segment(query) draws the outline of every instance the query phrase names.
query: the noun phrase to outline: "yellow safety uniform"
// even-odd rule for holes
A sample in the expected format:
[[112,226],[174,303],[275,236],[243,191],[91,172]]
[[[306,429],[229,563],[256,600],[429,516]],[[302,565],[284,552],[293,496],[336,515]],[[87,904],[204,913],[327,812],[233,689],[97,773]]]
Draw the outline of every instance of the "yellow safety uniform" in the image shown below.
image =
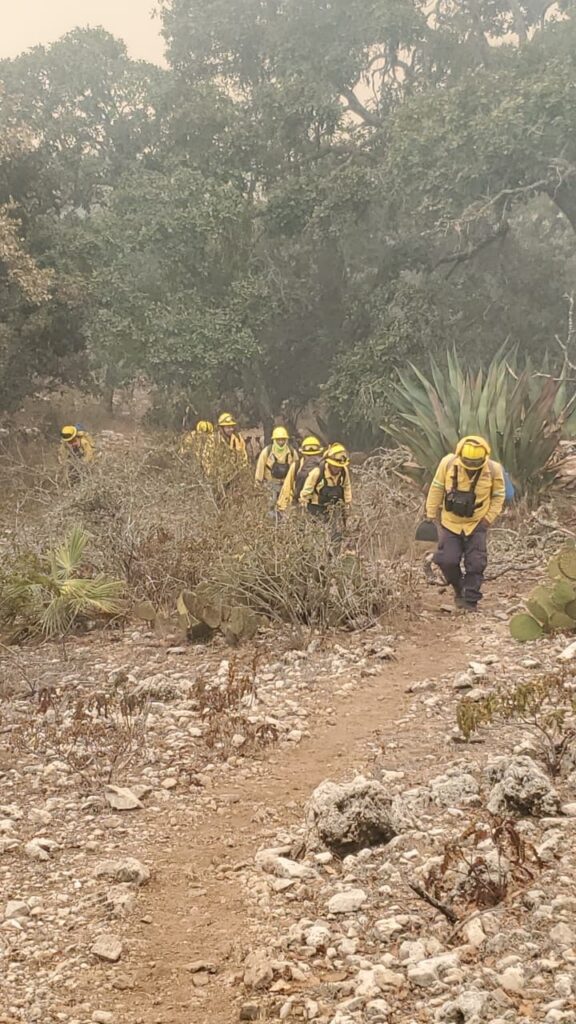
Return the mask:
[[[263,449],[258,457],[255,474],[255,482],[259,484],[271,482],[279,486],[284,483],[288,472],[284,467],[291,467],[297,462],[297,453],[287,444],[280,446],[272,442]],[[276,471],[278,475],[274,476]]]
[[348,467],[337,468],[325,463],[311,470],[300,494],[299,503],[305,507],[309,505],[316,506],[322,505],[322,491],[325,486],[331,489],[335,487],[342,486],[342,500],[346,509],[352,505],[352,490],[350,474]]
[[[429,490],[426,505],[426,517],[432,520],[439,518],[442,526],[456,534],[470,535],[483,519],[491,526],[500,515],[504,506],[506,492],[503,467],[498,463],[488,458],[481,470],[472,471],[464,466],[460,458],[461,449],[470,439],[466,437],[459,442],[455,453],[445,456],[441,461]],[[473,516],[464,518],[455,515],[444,507],[446,495],[453,490],[468,492],[474,489],[476,505]],[[486,449],[490,455],[490,446],[484,439],[478,438]]]
[[94,460],[95,452],[95,448],[93,440],[87,432],[83,431],[78,431],[75,438],[71,441],[62,440],[60,444],[59,457],[60,462],[64,464],[68,463],[71,459],[78,459],[85,463],[89,463]]
[[240,434],[234,432],[229,435],[224,434],[224,432],[220,430],[220,440],[225,444],[227,448],[237,456],[239,461],[244,464],[248,463],[248,458],[245,441]]

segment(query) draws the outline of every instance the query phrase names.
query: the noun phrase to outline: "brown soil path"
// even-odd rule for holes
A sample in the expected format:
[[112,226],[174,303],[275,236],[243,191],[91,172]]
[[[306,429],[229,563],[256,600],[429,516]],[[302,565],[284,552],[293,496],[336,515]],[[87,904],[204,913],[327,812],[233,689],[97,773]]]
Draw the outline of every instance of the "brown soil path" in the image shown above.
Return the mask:
[[[131,991],[117,993],[114,1002],[115,1018],[135,1024],[232,1024],[238,1020],[239,986],[226,986],[224,978],[240,968],[247,951],[259,942],[251,926],[249,907],[233,870],[254,858],[255,853],[279,826],[301,820],[303,806],[313,788],[326,777],[341,778],[348,770],[366,762],[371,742],[385,748],[392,741],[399,744],[384,755],[386,768],[399,768],[434,753],[441,761],[445,740],[437,731],[409,725],[405,731],[395,723],[403,714],[407,684],[465,666],[468,644],[446,642],[456,625],[453,618],[440,614],[418,628],[418,640],[410,639],[399,646],[398,660],[389,664],[379,676],[369,677],[348,696],[333,702],[334,713],[317,723],[312,735],[295,747],[271,753],[261,777],[220,783],[213,793],[221,809],[211,813],[198,825],[173,817],[169,826],[164,825],[157,847],[148,850],[157,876],[139,900],[138,921],[134,923],[135,964],[124,961],[124,968],[134,967],[136,983]],[[198,959],[216,964],[218,971],[201,990],[195,987],[188,965]],[[469,634],[476,632],[477,625],[461,621],[456,628]]]

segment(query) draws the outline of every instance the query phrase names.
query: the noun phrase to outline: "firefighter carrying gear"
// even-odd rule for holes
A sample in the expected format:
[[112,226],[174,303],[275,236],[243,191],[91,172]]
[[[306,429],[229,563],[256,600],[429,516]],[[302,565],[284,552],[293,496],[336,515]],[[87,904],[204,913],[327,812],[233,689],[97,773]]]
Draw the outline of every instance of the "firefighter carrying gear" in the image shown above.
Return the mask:
[[216,444],[213,425],[208,421],[201,420],[197,424],[195,429],[184,436],[179,450],[181,455],[190,455],[196,459],[205,477],[211,477],[214,467],[214,460]]
[[231,414],[226,412],[221,414],[218,419],[219,433],[219,437],[226,445],[230,451],[234,453],[242,464],[246,464],[248,460],[245,441],[237,430],[237,421]]
[[294,461],[290,467],[278,499],[277,507],[280,512],[286,511],[294,502],[299,501],[302,490],[311,471],[319,466],[322,460],[324,449],[319,439],[313,436],[307,436],[302,442],[299,449],[300,456],[298,460]]
[[210,421],[204,420],[200,420],[196,425],[195,429],[185,434],[182,439],[179,451],[180,454],[185,454],[189,452],[195,452],[199,448],[198,441],[212,441],[212,449],[214,446],[213,440],[214,426]]
[[66,464],[89,463],[94,459],[95,451],[94,443],[90,435],[82,427],[71,425],[65,425],[60,432],[61,439],[59,457],[61,463]]
[[[470,535],[482,520],[490,527],[502,512],[505,499],[505,484],[502,466],[490,459],[491,448],[487,441],[479,437],[466,437],[459,442],[455,454],[446,455],[440,463],[429,491],[426,504],[427,519],[440,519],[441,525],[454,533]],[[466,465],[465,459],[472,462],[471,466]]]
[[457,605],[474,611],[482,595],[481,591],[487,562],[487,531],[501,513],[505,502],[505,482],[503,467],[490,459],[491,450],[488,442],[481,437],[469,436],[459,441],[455,453],[444,457],[440,463],[429,491],[426,506],[426,515],[429,520],[440,518],[439,541],[434,561],[440,568],[448,584],[453,587]]
[[347,450],[340,444],[334,444],[329,447],[322,462],[310,472],[301,492],[299,503],[308,509],[312,514],[321,515],[326,515],[331,508],[339,507],[344,511],[350,508],[352,501],[352,490],[349,469],[349,460]]
[[271,483],[278,492],[286,478],[291,466],[297,461],[297,454],[289,444],[289,435],[285,427],[277,427],[273,430],[271,443],[262,450],[257,461],[255,476],[256,484]]

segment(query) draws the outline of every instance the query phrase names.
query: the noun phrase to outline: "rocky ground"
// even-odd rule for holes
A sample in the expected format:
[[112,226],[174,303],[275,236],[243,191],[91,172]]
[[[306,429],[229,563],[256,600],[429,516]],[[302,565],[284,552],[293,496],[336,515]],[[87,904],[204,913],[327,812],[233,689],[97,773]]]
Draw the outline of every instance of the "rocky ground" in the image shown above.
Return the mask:
[[[508,639],[504,620],[515,599],[509,588],[489,599],[483,616],[463,618],[442,610],[443,597],[426,591],[419,618],[392,635],[380,628],[336,639],[263,637],[256,663],[248,652],[234,660],[226,647],[176,648],[144,634],[89,635],[62,648],[23,649],[4,658],[0,685],[0,1021],[135,1024],[221,1024],[241,1020],[311,1020],[327,1024],[576,1021],[576,766],[568,755],[557,779],[545,773],[533,733],[518,724],[484,727],[465,744],[455,724],[455,711],[463,696],[475,703],[501,684],[533,679],[557,661],[569,640],[561,637],[521,649]],[[422,890],[436,899],[439,909],[424,900]]]

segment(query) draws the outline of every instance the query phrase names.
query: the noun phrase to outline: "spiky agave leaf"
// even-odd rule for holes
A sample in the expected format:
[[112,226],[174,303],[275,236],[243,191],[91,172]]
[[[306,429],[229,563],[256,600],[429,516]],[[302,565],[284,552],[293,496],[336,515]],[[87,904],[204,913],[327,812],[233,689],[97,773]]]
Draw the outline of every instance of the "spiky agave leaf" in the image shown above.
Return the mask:
[[576,400],[574,395],[563,403],[559,401],[560,390],[567,382],[532,373],[528,368],[519,373],[516,368],[516,351],[508,352],[502,347],[485,374],[464,372],[455,352],[448,353],[446,369],[441,370],[435,362],[431,363],[431,381],[413,365],[391,385],[390,403],[396,414],[396,421],[382,427],[409,451],[430,480],[441,457],[454,449],[458,438],[470,434],[481,434],[489,440],[494,458],[502,462],[520,492],[533,494],[550,483],[554,475],[549,462],[561,436],[565,416],[572,414]]

